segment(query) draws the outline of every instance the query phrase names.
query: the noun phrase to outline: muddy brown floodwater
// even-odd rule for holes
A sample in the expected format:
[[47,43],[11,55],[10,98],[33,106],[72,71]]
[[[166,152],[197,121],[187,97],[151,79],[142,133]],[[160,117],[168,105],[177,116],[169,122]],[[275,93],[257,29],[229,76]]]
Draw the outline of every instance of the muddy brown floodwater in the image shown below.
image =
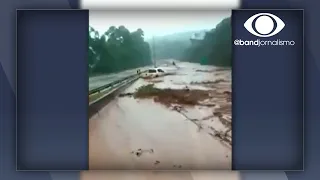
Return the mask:
[[157,171],[159,172],[151,171],[144,171],[146,172],[138,171],[103,171],[105,172],[99,171],[81,172],[80,176],[80,180],[240,180],[239,173],[234,171]]
[[[212,105],[186,105],[174,104],[170,107],[163,105],[152,98],[136,98],[129,96],[118,97],[108,104],[97,114],[92,117],[89,121],[89,170],[96,170],[217,170],[231,170],[232,149],[231,126],[231,73],[230,69],[218,70],[213,67],[187,63],[180,63],[175,75],[164,76],[153,80],[139,79],[122,93],[128,94],[134,93],[139,87],[150,84],[159,89],[179,89],[200,90],[212,92],[212,96],[201,102]],[[86,180],[114,179],[181,179],[186,180],[190,179],[201,180],[223,177],[222,179],[238,179],[237,173],[213,172],[206,172],[208,177],[197,172],[138,172],[119,173],[107,172],[82,172],[82,178]]]

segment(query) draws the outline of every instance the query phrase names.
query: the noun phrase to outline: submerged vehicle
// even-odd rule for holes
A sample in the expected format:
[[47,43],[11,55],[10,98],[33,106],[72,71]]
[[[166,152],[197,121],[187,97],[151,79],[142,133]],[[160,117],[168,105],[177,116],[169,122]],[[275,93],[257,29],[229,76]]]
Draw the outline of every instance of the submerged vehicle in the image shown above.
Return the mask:
[[148,69],[145,73],[141,73],[141,77],[144,78],[155,78],[160,77],[165,75],[165,71],[163,69],[159,68],[152,68]]

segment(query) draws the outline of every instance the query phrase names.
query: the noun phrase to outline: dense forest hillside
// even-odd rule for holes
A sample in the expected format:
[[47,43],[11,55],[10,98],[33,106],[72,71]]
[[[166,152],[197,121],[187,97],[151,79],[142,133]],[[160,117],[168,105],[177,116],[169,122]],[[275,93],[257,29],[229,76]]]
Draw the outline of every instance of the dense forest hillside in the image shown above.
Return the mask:
[[163,36],[156,36],[152,38],[146,40],[151,46],[151,50],[154,56],[153,56],[156,60],[163,59],[180,59],[185,56],[184,55],[186,49],[191,46],[190,37],[195,33],[203,32],[206,30],[198,30],[200,31],[195,31],[181,32],[167,35]]
[[[173,34],[159,37],[155,37],[147,40],[151,46],[151,50],[154,51],[154,59],[176,59],[184,61],[199,63],[204,65],[227,66],[231,66],[232,51],[232,47],[231,22],[231,18],[227,17],[221,21],[218,25],[210,30],[203,30],[186,32],[178,33]],[[203,40],[195,40],[192,42],[190,38],[196,33],[205,33]]]
[[214,28],[207,32],[205,37],[203,41],[199,42],[200,43],[193,44],[186,49],[184,53],[182,60],[191,62],[195,62],[200,63],[205,65],[226,66],[232,66],[232,39],[231,18],[229,17],[224,19]]
[[131,32],[123,26],[116,27],[112,26],[103,34],[101,34],[92,27],[89,28],[89,42],[88,57],[89,75],[110,73],[124,70],[131,69],[152,64],[151,53],[150,45],[144,41],[144,33],[142,29],[139,29],[133,32]]
[[[166,59],[176,59],[184,61],[199,63],[206,65],[225,66],[231,66],[232,51],[231,18],[229,17],[224,19],[215,27],[210,30],[203,30],[187,32],[177,33],[164,36],[159,36],[145,40],[143,30],[141,29],[131,32],[123,26],[116,27],[112,25],[105,33],[100,34],[92,27],[89,28],[88,65],[90,75],[110,73],[144,66],[151,65],[153,58],[157,60]],[[191,41],[191,36],[196,33],[205,33],[203,40]]]

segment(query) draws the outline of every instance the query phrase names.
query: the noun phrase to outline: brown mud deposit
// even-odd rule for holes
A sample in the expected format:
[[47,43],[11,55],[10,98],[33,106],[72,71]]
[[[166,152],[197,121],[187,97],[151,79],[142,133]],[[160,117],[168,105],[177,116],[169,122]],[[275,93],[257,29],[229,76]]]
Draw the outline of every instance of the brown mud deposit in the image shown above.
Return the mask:
[[229,82],[224,79],[217,79],[214,81],[209,81],[195,82],[191,82],[191,84],[197,84],[202,85],[211,84],[215,84],[223,82]]
[[[158,102],[167,106],[171,106],[173,104],[194,105],[207,105],[204,103],[200,103],[203,101],[210,98],[213,98],[219,92],[214,91],[194,90],[190,90],[186,85],[185,89],[179,90],[181,89],[163,89],[155,88],[153,83],[148,85],[140,87],[134,95],[135,98],[141,98],[139,99],[149,98],[153,98],[155,102]],[[207,104],[208,106],[211,104]]]
[[143,171],[106,171],[107,172],[99,171],[87,171],[80,173],[80,180],[240,180],[240,176],[238,172],[232,171],[190,171],[147,171],[143,172]]
[[211,73],[215,71],[216,70],[196,70],[196,72],[202,72]]
[[[211,72],[198,72],[182,67],[179,74],[188,74],[183,76],[165,76],[151,80],[139,79],[132,86],[128,88],[113,101],[107,105],[98,113],[90,119],[89,132],[89,170],[169,170],[197,170],[201,169],[230,170],[231,166],[232,131],[231,126],[231,70],[219,71],[219,76]],[[172,173],[162,176],[170,179],[194,179],[190,172],[185,172],[187,178],[183,178],[182,174],[175,178]],[[151,172],[147,175],[143,174],[139,179],[162,179]]]
[[[207,129],[207,133],[214,138],[216,138],[226,145],[231,148],[232,144],[231,130],[232,132],[231,115],[232,110],[231,107],[232,95],[231,90],[231,81],[227,77],[229,76],[223,76],[226,69],[219,69],[219,75],[224,77],[211,81],[191,82],[191,84],[203,85],[214,89],[209,90],[205,90],[189,89],[187,85],[184,89],[162,89],[154,87],[154,84],[149,84],[141,87],[137,89],[135,93],[129,94],[135,98],[145,99],[146,98],[153,98],[154,101],[162,104],[178,112],[197,126],[199,131],[203,129]],[[193,119],[188,117],[183,111],[186,113],[185,106],[194,106],[196,105],[201,106],[216,107],[217,103],[217,108],[212,109],[212,113],[213,114],[201,119]],[[212,117],[216,117],[225,128],[224,130],[218,130],[212,126],[206,126],[200,123],[204,120],[208,120],[214,118]],[[198,72],[213,72],[215,71],[209,70],[195,70]],[[230,86],[224,86],[229,84]]]
[[[136,92],[132,93],[120,94],[119,97],[128,96],[141,99],[145,99],[152,98],[156,102],[160,103],[183,115],[187,120],[189,120],[197,126],[199,131],[205,128],[209,135],[221,141],[225,145],[227,145],[230,149],[232,145],[232,140],[231,133],[232,129],[231,118],[231,100],[232,102],[231,85],[227,86],[232,83],[224,74],[223,70],[226,69],[220,69],[219,75],[224,77],[222,78],[218,78],[213,81],[190,82],[190,84],[203,85],[214,89],[206,90],[190,89],[186,85],[184,89],[173,89],[167,88],[163,89],[154,87],[154,83],[163,82],[163,80],[159,80],[147,81],[153,83],[139,87]],[[213,114],[201,119],[189,118],[186,114],[187,110],[184,108],[187,106],[200,106],[217,107],[211,110]],[[224,130],[218,130],[212,126],[200,123],[205,120],[212,120],[215,116],[219,121],[225,128]],[[215,72],[212,70],[195,70],[198,72]]]

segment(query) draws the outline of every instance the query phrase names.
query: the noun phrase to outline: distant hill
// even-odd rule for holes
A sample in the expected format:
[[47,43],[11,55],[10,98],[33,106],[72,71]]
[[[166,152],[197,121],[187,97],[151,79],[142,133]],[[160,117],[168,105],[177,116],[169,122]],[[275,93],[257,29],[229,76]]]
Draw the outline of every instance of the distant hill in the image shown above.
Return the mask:
[[191,44],[190,39],[194,33],[199,33],[207,31],[205,30],[199,30],[195,31],[191,31],[181,32],[165,35],[163,36],[155,36],[153,40],[153,38],[146,39],[146,43],[147,41],[149,43],[151,48],[152,54],[154,54],[155,59],[180,59],[185,51]]
[[[178,40],[185,41],[189,41],[191,36],[196,33],[206,32],[208,30],[198,30],[196,31],[192,31],[180,32],[166,35],[160,36],[156,36],[154,37],[155,41],[160,41],[160,42],[169,40],[173,41]],[[145,40],[146,42],[150,43],[150,45],[152,44],[153,40],[152,38],[149,38]]]
[[[176,33],[160,36],[155,36],[155,39],[159,40],[164,39],[181,40],[185,40],[190,38],[194,33],[198,33],[208,31],[206,30],[197,30],[195,31],[178,32]],[[147,42],[152,42],[152,38],[148,38],[150,39],[146,39]]]
[[231,17],[227,17],[222,20],[219,24],[203,37],[203,40],[193,44],[188,48],[187,48],[185,52],[185,56],[181,58],[182,61],[186,61],[199,63],[205,65],[211,65],[228,67],[232,66],[232,34],[231,21]]

